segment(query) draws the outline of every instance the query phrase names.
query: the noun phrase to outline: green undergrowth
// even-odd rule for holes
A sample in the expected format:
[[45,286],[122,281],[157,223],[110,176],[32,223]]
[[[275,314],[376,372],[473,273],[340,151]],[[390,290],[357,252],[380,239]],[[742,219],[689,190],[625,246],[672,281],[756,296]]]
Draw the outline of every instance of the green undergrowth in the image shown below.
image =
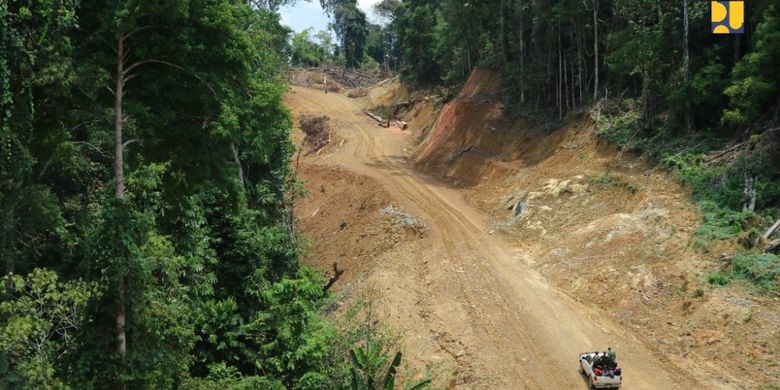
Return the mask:
[[762,253],[741,253],[734,256],[730,265],[721,270],[709,274],[707,280],[712,285],[724,286],[729,285],[732,281],[739,280],[747,281],[760,292],[777,294],[780,281],[780,256],[772,254]]
[[389,106],[385,105],[381,105],[373,109],[373,112],[381,117],[386,120],[394,120],[395,118],[394,109]]
[[591,184],[602,185],[608,185],[613,186],[617,188],[622,188],[627,190],[633,194],[634,193],[638,192],[639,188],[638,186],[632,183],[626,181],[619,177],[614,175],[609,172],[605,172],[595,175],[588,175],[587,179]]
[[[780,257],[774,254],[762,253],[765,242],[761,237],[768,227],[780,217],[780,134],[776,131],[727,132],[708,129],[684,131],[669,124],[673,121],[662,116],[642,119],[637,101],[626,99],[620,102],[608,102],[596,107],[590,115],[597,121],[597,135],[625,150],[649,156],[650,160],[675,172],[679,180],[692,190],[692,198],[700,205],[701,219],[692,243],[698,251],[709,253],[715,242],[739,242],[739,250],[732,254],[733,260],[729,266],[708,276],[709,284],[724,286],[735,280],[747,281],[762,292],[773,293],[780,291]],[[613,178],[606,174],[587,178],[592,182],[600,184],[612,183]],[[755,206],[751,209],[751,190],[755,191]],[[779,237],[777,232],[771,239]]]

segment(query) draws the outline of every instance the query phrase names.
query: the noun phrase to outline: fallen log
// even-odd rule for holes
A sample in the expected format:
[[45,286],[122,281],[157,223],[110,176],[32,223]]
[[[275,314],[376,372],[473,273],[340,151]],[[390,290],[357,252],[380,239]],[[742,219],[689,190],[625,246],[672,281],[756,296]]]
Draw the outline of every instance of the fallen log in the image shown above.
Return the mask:
[[366,115],[367,115],[376,121],[379,122],[383,121],[383,118],[382,118],[376,114],[373,113],[369,111],[365,111]]
[[399,128],[403,130],[407,129],[408,125],[407,122],[403,121],[393,121],[390,123],[394,126]]
[[776,253],[780,252],[780,239],[776,239],[776,240],[770,242],[765,248],[765,252],[768,253]]
[[744,143],[745,142],[741,142],[725,150],[724,150],[713,157],[710,158],[705,161],[706,164],[709,164],[722,157],[736,150],[741,147]]
[[780,228],[780,218],[764,233],[763,238],[764,240],[768,240],[771,235],[779,228]]
[[372,118],[377,124],[378,126],[386,128],[390,126],[390,125],[389,121],[384,119],[380,116],[369,111],[365,111],[365,114]]

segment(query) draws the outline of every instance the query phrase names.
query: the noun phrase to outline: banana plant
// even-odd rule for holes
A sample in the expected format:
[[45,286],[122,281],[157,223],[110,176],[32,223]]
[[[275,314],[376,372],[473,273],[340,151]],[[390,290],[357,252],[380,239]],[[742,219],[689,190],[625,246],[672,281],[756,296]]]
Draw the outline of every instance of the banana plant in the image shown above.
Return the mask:
[[[402,353],[397,351],[380,383],[378,380],[378,376],[388,359],[388,354],[382,350],[377,343],[370,342],[364,347],[356,347],[350,350],[351,376],[351,390],[395,390],[395,377],[402,358]],[[430,378],[410,386],[409,390],[420,390],[430,383]]]

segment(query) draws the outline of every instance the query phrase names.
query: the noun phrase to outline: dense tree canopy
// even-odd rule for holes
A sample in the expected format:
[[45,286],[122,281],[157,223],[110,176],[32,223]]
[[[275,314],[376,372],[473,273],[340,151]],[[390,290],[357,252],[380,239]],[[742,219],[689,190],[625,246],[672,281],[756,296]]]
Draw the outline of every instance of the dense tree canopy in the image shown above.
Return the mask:
[[778,106],[777,73],[773,71],[779,58],[776,50],[777,12],[769,0],[749,4],[744,35],[715,35],[710,32],[709,3],[684,1],[589,0],[585,1],[559,0],[554,1],[496,0],[464,3],[452,0],[405,0],[398,6],[386,0],[377,10],[381,15],[391,15],[390,29],[399,41],[400,51],[387,53],[398,58],[401,72],[422,83],[456,83],[463,80],[476,66],[488,66],[503,70],[515,101],[529,111],[542,111],[559,116],[600,99],[618,96],[638,98],[643,118],[649,119],[659,114],[670,113],[679,121],[692,121],[688,126],[716,126],[723,116],[723,124],[735,124],[757,119],[757,115]]
[[2,245],[6,276],[0,310],[0,383],[15,388],[170,388],[216,385],[227,372],[230,383],[254,383],[249,387],[293,386],[301,380],[327,387],[339,380],[339,364],[332,364],[332,332],[320,318],[319,307],[324,295],[318,277],[297,264],[297,240],[290,225],[289,185],[290,119],[282,101],[287,32],[271,9],[283,3],[270,1],[266,7],[230,1],[195,0],[78,2],[41,0],[1,2],[0,7],[0,87]]

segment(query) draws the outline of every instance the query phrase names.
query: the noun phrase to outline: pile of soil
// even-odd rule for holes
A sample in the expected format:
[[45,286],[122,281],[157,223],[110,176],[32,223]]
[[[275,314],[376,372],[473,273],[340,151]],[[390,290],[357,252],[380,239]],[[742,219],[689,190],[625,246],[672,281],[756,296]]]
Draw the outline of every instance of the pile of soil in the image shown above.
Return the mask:
[[330,141],[332,132],[329,126],[329,117],[324,115],[318,116],[303,114],[299,120],[299,126],[304,133],[305,134],[304,143],[310,147],[309,154],[315,153],[326,146]]

